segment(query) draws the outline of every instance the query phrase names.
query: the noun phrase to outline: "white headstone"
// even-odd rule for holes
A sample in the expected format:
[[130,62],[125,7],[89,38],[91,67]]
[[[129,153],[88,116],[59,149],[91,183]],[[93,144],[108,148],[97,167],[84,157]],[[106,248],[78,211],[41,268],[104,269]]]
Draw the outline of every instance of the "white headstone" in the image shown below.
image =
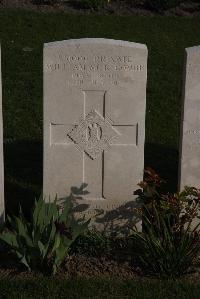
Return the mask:
[[184,84],[183,97],[182,120],[181,136],[180,145],[180,153],[179,176],[179,189],[182,190],[186,185],[200,188],[200,47],[192,47],[186,49],[184,72]]
[[1,46],[0,49],[0,222],[3,222],[5,217],[5,213],[4,194],[4,168],[3,151],[3,126],[2,107],[2,90],[1,71]]
[[88,208],[83,212],[90,217],[94,216],[97,210],[104,211],[103,217],[97,221],[104,222],[106,215],[135,200],[133,192],[137,187],[137,183],[143,180],[144,155],[145,121],[147,62],[147,49],[145,45],[130,42],[104,39],[88,39],[71,40],[44,44],[44,173],[43,192],[46,197],[54,198],[56,194],[60,198],[65,198],[71,191],[71,187],[78,187],[83,183],[88,184],[87,188],[88,194],[84,194],[79,203]]

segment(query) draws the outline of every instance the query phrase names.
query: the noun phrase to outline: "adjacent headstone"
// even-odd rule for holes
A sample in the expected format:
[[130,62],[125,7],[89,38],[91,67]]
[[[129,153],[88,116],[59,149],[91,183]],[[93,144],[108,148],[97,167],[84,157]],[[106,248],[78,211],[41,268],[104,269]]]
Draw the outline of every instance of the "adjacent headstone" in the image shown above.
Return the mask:
[[4,168],[3,151],[3,126],[2,107],[2,90],[1,71],[1,46],[0,49],[0,222],[3,222],[5,217],[5,213],[4,194]]
[[44,45],[44,173],[43,192],[46,197],[54,198],[57,194],[58,198],[64,198],[83,183],[87,185],[87,192],[82,192],[82,197],[78,202],[79,206],[87,217],[94,217],[98,211],[99,215],[94,221],[100,226],[105,226],[106,220],[112,230],[115,222],[127,223],[133,215],[130,206],[136,206],[133,191],[137,189],[137,183],[143,180],[144,155],[145,121],[147,62],[147,49],[145,45],[130,42],[105,39],[88,39],[82,39],[48,43]]
[[180,153],[179,176],[179,189],[182,190],[186,186],[192,186],[200,188],[200,46],[185,49],[186,50],[184,72],[184,84],[183,97],[182,120],[181,136],[180,145]]

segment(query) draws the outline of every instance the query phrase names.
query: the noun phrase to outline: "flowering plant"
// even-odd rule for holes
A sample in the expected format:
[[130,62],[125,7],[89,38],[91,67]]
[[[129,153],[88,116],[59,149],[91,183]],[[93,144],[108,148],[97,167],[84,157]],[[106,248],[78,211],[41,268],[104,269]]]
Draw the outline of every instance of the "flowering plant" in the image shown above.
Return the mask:
[[184,273],[192,264],[194,260],[198,255],[200,251],[200,234],[199,229],[200,223],[199,219],[200,203],[200,190],[193,187],[185,187],[184,191],[173,194],[171,193],[162,193],[161,191],[164,180],[161,179],[155,171],[148,167],[145,171],[145,180],[139,183],[139,185],[142,189],[137,190],[133,193],[137,195],[143,203],[142,209],[143,225],[143,232],[141,233],[135,230],[133,232],[132,239],[138,250],[138,256],[142,268],[146,271],[156,275],[176,277]]

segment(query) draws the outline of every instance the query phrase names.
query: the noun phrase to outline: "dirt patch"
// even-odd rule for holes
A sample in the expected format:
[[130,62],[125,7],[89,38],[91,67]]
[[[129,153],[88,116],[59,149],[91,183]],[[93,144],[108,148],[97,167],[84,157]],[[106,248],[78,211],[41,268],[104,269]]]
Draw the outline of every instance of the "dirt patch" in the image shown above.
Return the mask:
[[122,263],[118,263],[117,261],[105,259],[106,258],[97,258],[91,257],[89,258],[85,256],[70,256],[65,262],[59,274],[64,274],[70,277],[97,277],[104,276],[108,277],[115,276],[118,278],[123,279],[132,279],[138,277],[138,273],[136,269],[135,269],[127,262]]
[[[85,278],[94,277],[112,277],[114,276],[121,279],[134,279],[140,275],[139,269],[136,269],[127,262],[118,262],[113,260],[109,260],[105,258],[98,258],[82,256],[77,256],[69,256],[65,261],[60,269],[56,275],[61,278],[66,278],[87,277]],[[0,267],[0,279],[3,278],[15,279],[17,278],[21,279],[28,278],[33,278],[37,276],[44,276],[40,273],[36,272],[27,272],[24,267],[16,263],[15,260],[10,258],[9,262],[1,262]]]
[[61,3],[41,5],[39,4],[35,4],[30,0],[0,0],[0,9],[22,9],[43,12],[62,12],[70,14],[82,14],[86,15],[90,14],[107,15],[113,14],[116,15],[127,15],[154,16],[158,15],[169,16],[200,16],[200,3],[195,2],[191,1],[185,1],[175,8],[170,9],[163,12],[154,11],[148,8],[143,5],[133,5],[132,1],[128,0],[120,1],[112,0],[102,8],[98,10],[94,10],[85,8],[80,5],[80,2],[74,0],[70,0],[66,2]]
[[[145,275],[141,272],[139,268],[135,267],[129,262],[121,262],[114,260],[105,258],[101,258],[89,257],[81,255],[73,255],[68,257],[60,268],[55,277],[60,279],[81,278],[90,278],[94,277],[103,278],[114,278],[122,280],[150,281],[157,280],[157,278]],[[5,260],[0,265],[0,279],[10,279],[8,280],[22,279],[31,280],[41,278],[45,276],[49,276],[49,273],[43,274],[40,272],[30,272],[26,271],[24,267],[16,263],[14,259],[9,258],[9,262]],[[200,283],[200,267],[196,268],[190,269],[186,275],[182,276],[179,280],[184,281],[188,281],[196,283]]]

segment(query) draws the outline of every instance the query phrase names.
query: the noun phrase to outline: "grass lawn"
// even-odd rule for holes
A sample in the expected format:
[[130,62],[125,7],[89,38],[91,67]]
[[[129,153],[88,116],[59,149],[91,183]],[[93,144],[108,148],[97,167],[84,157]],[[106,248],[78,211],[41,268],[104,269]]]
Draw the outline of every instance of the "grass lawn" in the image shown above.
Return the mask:
[[142,283],[130,281],[119,281],[107,279],[89,279],[67,280],[62,280],[43,278],[44,279],[26,280],[0,280],[0,288],[1,298],[29,299],[36,298],[52,298],[83,299],[88,298],[93,299],[118,299],[152,299],[154,298],[161,299],[175,298],[178,299],[199,299],[200,285],[177,282],[148,282]]
[[66,39],[90,37],[100,37],[132,41],[147,44],[149,50],[147,104],[146,125],[146,138],[145,165],[155,167],[164,177],[169,179],[169,183],[172,189],[176,189],[177,177],[178,148],[180,120],[182,71],[184,56],[184,48],[200,44],[200,18],[160,17],[136,17],[130,16],[126,17],[112,16],[83,16],[52,13],[39,13],[19,11],[1,11],[0,13],[0,39],[2,46],[3,97],[5,151],[5,176],[6,182],[5,191],[7,210],[16,209],[19,202],[30,208],[30,201],[39,194],[42,186],[42,133],[43,129],[42,102],[42,53],[43,43]]

